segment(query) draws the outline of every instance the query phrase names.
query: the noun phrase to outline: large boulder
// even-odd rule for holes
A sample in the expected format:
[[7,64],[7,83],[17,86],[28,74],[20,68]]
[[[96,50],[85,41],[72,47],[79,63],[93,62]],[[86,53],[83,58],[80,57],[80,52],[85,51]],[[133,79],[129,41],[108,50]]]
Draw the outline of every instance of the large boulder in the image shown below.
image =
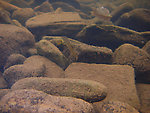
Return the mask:
[[88,26],[87,26],[79,32],[77,36],[76,35],[76,39],[85,43],[98,46],[102,46],[107,47],[114,50],[119,46],[125,43],[128,43],[139,46],[140,47],[144,46],[144,45],[147,41],[148,40],[142,37],[144,36],[141,36],[141,33],[130,30],[126,28],[121,27],[112,25],[99,25],[101,26],[94,25],[90,25]]
[[150,55],[145,51],[137,47],[130,44],[125,44],[121,45],[119,48],[118,47],[115,51],[113,55],[113,63],[116,64],[125,65],[129,65],[135,68],[136,76],[137,83],[138,82],[150,82]]
[[56,64],[50,60],[43,56],[35,55],[34,55],[30,57],[25,60],[24,64],[33,65],[34,66],[35,65],[39,65],[43,64],[45,68],[45,71],[43,76],[45,77],[54,78],[64,78],[65,77],[64,72],[65,71]]
[[116,100],[121,101],[127,103],[132,106],[136,108],[139,108],[140,104],[139,105],[139,100],[136,91],[134,76],[134,70],[132,67],[125,65],[115,65],[97,64],[78,63],[73,63],[65,70],[66,78],[82,79],[91,80],[93,80],[99,82],[105,85],[108,89],[108,93],[106,98],[101,102],[99,102],[95,103],[98,108],[99,104],[100,104],[109,100]]
[[25,55],[26,55],[26,54],[28,50],[28,49],[33,47],[35,42],[34,37],[31,32],[30,32],[26,29],[20,27],[14,26],[16,25],[0,24],[0,54],[1,52],[0,57],[0,69],[3,69],[4,64],[6,63],[7,57],[11,55],[13,53],[19,53]]
[[22,79],[16,82],[11,88],[12,90],[25,89],[33,89],[45,92],[46,93],[53,95],[62,96],[73,97],[82,99],[89,102],[95,102],[103,100],[106,97],[107,93],[107,89],[104,85],[97,82],[88,80],[74,79],[56,78],[38,77],[32,77],[28,78]]
[[0,104],[0,112],[2,113],[6,112],[13,113],[50,113],[50,112],[57,113],[95,113],[93,108],[92,105],[80,99],[76,99],[71,97],[64,97],[56,96],[52,96],[40,91],[34,90],[17,90],[12,92],[11,92],[7,94],[1,99]]
[[150,106],[149,108],[150,102],[150,84],[137,83],[136,85],[137,89],[137,93],[139,97],[141,105],[140,110],[140,112],[145,113],[149,113],[150,111]]
[[44,13],[31,18],[26,21],[26,27],[36,36],[36,40],[40,40],[42,37],[43,36],[52,35],[50,36],[57,35],[57,36],[60,35],[71,37],[73,37],[86,25],[81,18],[78,13],[74,12],[51,12],[47,13]]
[[138,31],[142,32],[145,31],[150,31],[150,18],[149,20],[150,16],[150,10],[146,9],[139,8],[135,9],[127,13],[125,13],[120,17],[116,23],[116,25],[122,26],[128,28]]

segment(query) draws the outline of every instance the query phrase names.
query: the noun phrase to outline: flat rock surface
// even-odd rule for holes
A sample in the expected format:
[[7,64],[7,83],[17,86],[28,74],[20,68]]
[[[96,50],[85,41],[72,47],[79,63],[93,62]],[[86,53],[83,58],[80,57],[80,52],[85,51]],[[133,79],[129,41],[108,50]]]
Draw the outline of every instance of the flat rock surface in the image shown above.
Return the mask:
[[118,100],[127,103],[132,106],[136,108],[139,108],[139,100],[136,91],[134,76],[134,70],[132,67],[125,65],[115,65],[97,64],[78,63],[73,63],[65,70],[66,78],[82,79],[91,80],[93,80],[99,82],[105,85],[108,89],[108,94],[106,98],[106,99],[102,100],[105,102],[105,101],[113,99],[114,100]]

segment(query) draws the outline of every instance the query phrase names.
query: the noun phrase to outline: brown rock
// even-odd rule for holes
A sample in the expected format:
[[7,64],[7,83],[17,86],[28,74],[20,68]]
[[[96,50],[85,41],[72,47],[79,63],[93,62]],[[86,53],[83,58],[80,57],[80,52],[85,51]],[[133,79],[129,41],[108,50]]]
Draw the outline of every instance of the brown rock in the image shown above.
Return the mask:
[[150,80],[150,57],[148,53],[141,49],[137,47],[130,44],[125,44],[121,45],[119,48],[118,47],[115,51],[113,55],[113,63],[116,64],[125,65],[129,65],[135,68],[136,75],[136,79],[138,83],[140,81],[143,82],[149,82]]
[[11,66],[19,64],[23,64],[23,63],[26,59],[27,58],[20,54],[11,54],[8,58],[4,67],[4,70],[10,67]]
[[109,49],[105,47],[99,47],[88,45],[84,43],[80,42],[76,40],[71,39],[66,37],[60,36],[45,36],[41,39],[47,40],[54,44],[65,56],[66,57],[67,57],[70,62],[76,62],[76,61],[80,62],[97,63],[111,63],[112,57],[112,50]]
[[131,3],[126,2],[126,3],[121,4],[121,5],[112,11],[111,16],[112,16],[111,21],[113,22],[117,21],[118,18],[123,14],[132,10],[133,10],[133,7]]
[[1,8],[0,9],[0,23],[3,24],[11,24],[12,22],[11,18],[10,17],[10,13],[7,11]]
[[44,56],[50,60],[54,62],[62,68],[65,69],[69,64],[69,63],[67,59],[61,52],[57,47],[50,42],[46,40],[40,40],[36,45],[37,49],[37,53],[42,56]]
[[149,55],[150,53],[150,41],[148,41],[143,47],[142,49],[145,50]]
[[35,14],[35,13],[33,9],[31,8],[23,8],[18,10],[17,10],[13,12],[12,17],[12,18],[17,20],[23,25],[25,25],[25,22],[30,18],[36,15]]
[[54,11],[53,6],[47,1],[44,2],[40,5],[34,8],[35,11],[46,12],[44,13],[49,12],[50,12]]
[[[139,102],[138,97],[136,92],[134,76],[134,70],[132,67],[125,65],[113,65],[99,64],[95,64],[77,63],[73,63],[65,70],[66,78],[82,79],[91,80],[93,80],[99,82],[105,85],[108,89],[108,94],[107,96],[102,102],[105,102],[109,100],[116,100],[121,101],[127,103],[132,106],[136,108],[139,108]],[[100,101],[98,104],[97,102],[97,107],[98,107],[101,102]]]
[[150,16],[150,10],[146,9],[138,8],[136,9],[135,9],[129,12],[124,14],[120,17],[116,23],[117,25],[132,29],[136,31],[142,32],[143,31],[150,31],[150,18],[149,20]]
[[150,84],[146,84],[138,83],[136,85],[137,89],[137,93],[139,97],[141,105],[140,110],[140,112],[145,113],[149,113],[150,111],[150,106],[149,108],[150,102]]
[[0,112],[18,113],[42,113],[46,112],[49,113],[51,112],[56,113],[60,112],[61,113],[95,113],[93,108],[92,105],[80,99],[70,98],[72,97],[66,97],[52,96],[40,91],[32,90],[18,90],[11,92],[7,94],[1,99],[0,104]]
[[21,28],[14,25],[2,24],[0,24],[0,54],[1,52],[0,57],[0,69],[3,69],[4,64],[6,63],[7,57],[14,53],[19,53],[23,55],[25,55],[28,50],[28,49],[33,47],[35,42],[34,37],[27,29]]
[[95,25],[91,25],[87,26],[84,28],[77,34],[76,39],[82,42],[92,45],[100,46],[105,47],[107,47],[113,50],[114,50],[119,46],[125,43],[129,43],[140,47],[144,46],[144,45],[147,41],[147,39],[143,38],[141,35],[141,33],[125,28],[113,25],[102,25],[98,26],[94,24]]
[[63,36],[74,37],[86,24],[81,18],[78,13],[74,12],[48,12],[50,13],[45,13],[41,14],[29,19],[26,23],[26,27],[36,36],[36,40],[40,40],[42,36],[52,35],[50,36],[58,35],[56,36],[60,35]]
[[16,10],[20,9],[20,8],[16,6],[2,0],[0,2],[0,7],[10,12],[12,12]]
[[40,61],[38,65],[32,64],[33,65],[28,64],[20,65],[15,65],[10,67],[4,71],[3,75],[8,84],[8,87],[11,87],[17,80],[28,77],[37,77],[44,76],[45,70],[45,68],[43,64],[40,64]]
[[37,55],[33,55],[35,56],[32,56],[26,59],[24,63],[25,64],[31,65],[31,66],[43,64],[45,68],[45,71],[43,76],[45,77],[56,78],[64,78],[65,74],[64,76],[64,71],[61,69],[63,68],[61,68],[53,62],[48,59],[45,57]]
[[49,94],[59,96],[63,96],[79,98],[89,102],[95,102],[103,100],[106,97],[107,93],[107,89],[104,85],[97,82],[88,80],[74,79],[56,78],[38,77],[32,77],[28,78],[22,79],[18,81],[13,85],[11,89],[13,90],[24,89],[33,89],[37,90],[42,91]]
[[0,89],[7,88],[7,84],[8,85],[4,78],[3,77],[1,71],[0,73]]
[[11,91],[11,89],[0,89],[0,100],[1,100],[3,96],[7,94],[7,93]]
[[121,102],[117,101],[109,101],[104,103],[100,106],[99,111],[99,113],[139,113],[135,108],[131,106],[126,103]]

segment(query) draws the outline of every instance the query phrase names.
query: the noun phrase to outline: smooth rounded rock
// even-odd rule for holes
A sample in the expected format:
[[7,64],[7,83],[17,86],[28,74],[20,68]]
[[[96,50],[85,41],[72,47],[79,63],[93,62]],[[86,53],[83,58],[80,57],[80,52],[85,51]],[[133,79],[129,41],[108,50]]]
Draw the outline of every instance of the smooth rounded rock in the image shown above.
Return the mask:
[[22,89],[34,89],[39,90],[52,95],[66,96],[80,98],[86,101],[90,102],[94,102],[102,100],[106,97],[107,93],[107,89],[104,85],[94,81],[78,79],[68,79],[56,78],[38,77],[32,77],[30,78],[26,78],[18,81],[13,85],[11,89],[13,90]]

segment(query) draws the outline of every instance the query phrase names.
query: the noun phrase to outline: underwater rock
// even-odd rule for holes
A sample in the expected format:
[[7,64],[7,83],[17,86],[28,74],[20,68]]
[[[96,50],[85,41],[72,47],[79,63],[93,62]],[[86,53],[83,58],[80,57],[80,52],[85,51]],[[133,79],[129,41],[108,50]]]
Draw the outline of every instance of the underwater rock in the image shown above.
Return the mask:
[[0,100],[1,100],[3,96],[7,94],[7,93],[11,91],[11,89],[0,89]]
[[19,65],[15,65],[10,67],[4,71],[3,76],[7,83],[8,83],[8,87],[11,87],[17,80],[22,79],[28,77],[39,77],[44,76],[45,70],[45,66],[40,62],[38,62],[38,65],[34,64],[30,65],[30,64]]
[[28,49],[33,47],[35,42],[34,37],[31,32],[30,32],[26,29],[20,27],[14,26],[16,25],[4,24],[0,24],[0,54],[1,52],[0,57],[0,70],[2,70],[4,65],[5,65],[8,55],[9,56],[14,53],[19,53],[23,55],[25,55],[28,50]]
[[142,49],[145,50],[150,56],[150,41],[148,41],[143,47]]
[[38,77],[29,77],[31,78],[26,78],[18,81],[13,85],[11,89],[13,90],[24,89],[34,89],[40,91],[42,91],[51,95],[60,96],[73,97],[82,99],[88,102],[95,102],[99,101],[104,100],[107,94],[107,88],[102,84],[101,84],[98,82],[87,80],[75,79],[57,78]]
[[150,87],[150,84],[146,84],[138,83],[136,85],[137,89],[137,93],[139,97],[141,106],[140,108],[140,112],[145,113],[149,113],[150,111],[150,106],[149,108],[150,102],[150,89],[149,91]]
[[7,83],[4,78],[1,72],[0,73],[0,89],[7,88]]
[[112,17],[111,20],[113,22],[117,21],[119,17],[123,14],[132,10],[133,10],[133,7],[131,3],[125,2],[127,3],[124,3],[122,4],[111,12]]
[[149,40],[144,38],[143,37],[139,32],[136,32],[132,30],[125,28],[113,25],[100,25],[98,26],[94,24],[92,25],[87,26],[84,28],[77,34],[76,39],[82,42],[92,45],[98,46],[102,46],[107,47],[113,50],[114,50],[121,45],[125,43],[129,43],[140,47],[144,46],[144,44]]
[[71,62],[76,62],[76,61],[80,62],[93,63],[111,63],[112,57],[112,50],[105,47],[99,47],[88,45],[84,43],[65,37],[65,40],[63,36],[45,36],[41,39],[44,39],[49,41],[55,45],[68,59]]
[[18,7],[5,1],[1,0],[0,3],[0,7],[5,10],[6,10],[11,13],[16,10],[22,9]]
[[24,64],[32,65],[36,65],[43,64],[45,68],[45,71],[43,75],[44,77],[57,78],[64,78],[65,77],[64,72],[65,71],[56,64],[50,60],[43,56],[35,55],[30,57],[29,57],[25,60]]
[[14,11],[12,15],[12,18],[17,20],[23,25],[25,25],[25,22],[30,18],[35,16],[35,13],[33,9],[31,8],[21,8],[21,9]]
[[138,110],[137,110],[133,107],[126,103],[125,103],[118,101],[110,101],[106,102],[101,104],[103,105],[99,106],[98,110],[99,112],[97,113],[139,113]]
[[77,0],[49,0],[50,3],[61,2],[63,2],[73,6],[74,7],[78,9],[80,8],[80,4],[79,3]]
[[54,44],[62,53],[67,59],[69,63],[68,65],[72,63],[72,62],[76,62],[78,58],[78,51],[76,51],[76,50],[73,46],[70,38],[69,38],[62,36],[45,36],[41,38],[44,40],[46,40]]
[[55,96],[49,95],[41,91],[33,90],[29,90],[30,89],[26,90],[19,90],[13,91],[7,94],[1,99],[0,104],[0,112],[19,113],[51,113],[49,112],[57,113],[95,113],[94,109],[93,109],[92,105],[80,99],[76,99],[71,97],[67,97]]
[[35,7],[34,10],[35,11],[46,12],[44,13],[49,12],[55,11],[54,10],[52,4],[51,4],[47,1],[44,2],[40,5]]
[[122,26],[127,28],[132,29],[136,31],[142,32],[145,31],[150,31],[150,18],[149,20],[150,16],[150,10],[141,8],[136,8],[138,9],[135,9],[127,13],[125,13],[121,16],[120,17],[116,23],[116,25]]
[[11,24],[12,22],[11,18],[10,17],[10,13],[9,12],[5,10],[0,8],[0,24]]
[[136,91],[134,76],[134,70],[131,66],[123,65],[115,65],[97,64],[79,63],[72,63],[65,71],[66,78],[81,79],[89,80],[93,80],[99,82],[103,84],[108,88],[108,92],[106,98],[102,101],[97,103],[97,104],[111,100],[116,100],[121,101],[127,103],[132,106],[138,109],[139,109],[140,106],[138,97]]
[[19,64],[23,64],[23,63],[26,59],[27,58],[20,54],[11,54],[7,59],[6,64],[5,62],[4,70],[10,67],[11,66]]
[[134,66],[136,77],[136,81],[139,82],[150,82],[150,56],[147,52],[143,50],[138,47],[134,46],[130,44],[124,44],[122,45],[116,49],[113,55],[113,64],[128,65],[132,66],[133,68]]
[[63,36],[74,37],[82,28],[86,26],[86,24],[80,17],[78,13],[74,12],[58,12],[60,13],[54,12],[50,12],[48,13],[44,13],[31,18],[30,19],[26,21],[26,26],[35,36],[37,41],[41,39],[43,35],[44,36],[50,35],[52,36],[56,35]]
[[45,57],[54,62],[62,68],[65,69],[69,64],[68,60],[67,59],[55,45],[50,42],[46,40],[40,40],[37,44],[36,42],[37,53],[40,55]]

